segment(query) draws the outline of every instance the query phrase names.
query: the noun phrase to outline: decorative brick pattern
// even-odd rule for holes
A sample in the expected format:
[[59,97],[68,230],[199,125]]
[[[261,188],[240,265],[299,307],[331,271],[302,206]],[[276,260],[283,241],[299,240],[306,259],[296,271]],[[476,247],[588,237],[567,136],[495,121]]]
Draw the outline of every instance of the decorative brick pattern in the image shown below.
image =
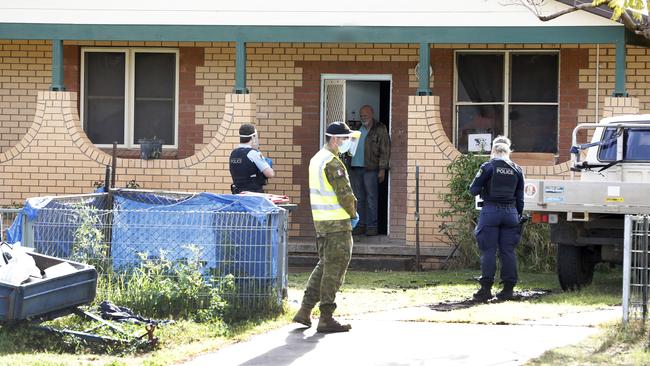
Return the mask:
[[[90,182],[103,178],[105,165],[110,164],[111,156],[93,146],[80,126],[76,107],[77,97],[75,92],[42,92],[38,94],[38,102],[34,119],[29,129],[18,144],[0,155],[0,205],[7,205],[14,201],[20,201],[27,197],[36,195],[75,194],[87,193],[92,189]],[[225,192],[229,190],[230,178],[228,171],[228,157],[232,149],[238,142],[238,125],[255,118],[255,97],[251,95],[238,95],[228,94],[225,99],[225,113],[215,137],[199,151],[188,158],[175,160],[159,160],[117,159],[117,186],[124,186],[128,180],[134,179],[149,189]]]

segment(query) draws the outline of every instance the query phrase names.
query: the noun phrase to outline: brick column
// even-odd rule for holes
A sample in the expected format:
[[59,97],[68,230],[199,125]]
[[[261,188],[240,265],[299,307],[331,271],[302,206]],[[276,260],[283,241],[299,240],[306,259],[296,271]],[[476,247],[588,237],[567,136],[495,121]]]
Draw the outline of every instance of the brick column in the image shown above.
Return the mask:
[[438,231],[438,227],[443,221],[436,215],[444,205],[440,195],[448,191],[447,184],[450,178],[445,169],[450,162],[460,155],[448,138],[443,128],[440,118],[439,96],[410,96],[408,110],[408,152],[407,193],[406,242],[415,244],[415,222],[414,218],[416,198],[415,193],[415,176],[416,164],[420,166],[420,243],[425,246],[434,246],[442,243],[442,238]]
[[628,114],[639,114],[639,99],[632,97],[606,97],[604,102],[603,113],[603,117],[610,117],[623,115]]

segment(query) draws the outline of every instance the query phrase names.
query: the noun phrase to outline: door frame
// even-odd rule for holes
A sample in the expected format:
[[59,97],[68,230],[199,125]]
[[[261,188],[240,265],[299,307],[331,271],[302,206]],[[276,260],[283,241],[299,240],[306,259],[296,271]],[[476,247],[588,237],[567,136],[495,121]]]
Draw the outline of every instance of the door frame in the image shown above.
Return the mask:
[[[320,98],[319,102],[320,108],[319,148],[324,145],[325,117],[325,80],[365,81],[390,81],[389,102],[389,115],[388,117],[390,122],[388,128],[389,138],[392,134],[392,109],[393,87],[392,74],[338,74],[321,73]],[[390,236],[391,189],[391,174],[389,174],[387,187],[388,185],[387,199],[386,236]]]

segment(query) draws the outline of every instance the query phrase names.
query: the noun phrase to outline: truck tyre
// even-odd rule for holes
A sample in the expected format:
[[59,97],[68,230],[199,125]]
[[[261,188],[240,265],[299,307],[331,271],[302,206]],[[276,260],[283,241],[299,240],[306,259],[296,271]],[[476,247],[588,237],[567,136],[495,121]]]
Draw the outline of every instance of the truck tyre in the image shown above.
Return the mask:
[[583,286],[588,285],[592,282],[595,263],[590,248],[564,244],[558,244],[557,251],[557,269],[558,277],[561,287],[565,291],[571,291],[578,290]]

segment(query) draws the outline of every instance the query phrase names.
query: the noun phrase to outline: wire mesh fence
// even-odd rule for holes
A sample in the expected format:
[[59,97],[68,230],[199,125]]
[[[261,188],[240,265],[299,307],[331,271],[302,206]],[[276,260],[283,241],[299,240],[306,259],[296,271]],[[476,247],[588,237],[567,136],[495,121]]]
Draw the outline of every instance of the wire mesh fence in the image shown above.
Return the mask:
[[[190,194],[134,191],[123,191],[119,195],[99,194],[56,198],[38,211],[37,215],[25,223],[24,240],[38,252],[49,255],[78,261],[94,265],[106,282],[128,284],[136,276],[156,274],[160,281],[171,281],[185,287],[196,287],[206,299],[215,291],[236,306],[254,311],[279,306],[286,293],[287,281],[287,211],[279,208],[262,212],[241,210],[236,201],[214,204],[215,197],[210,196],[211,201]],[[210,301],[198,301],[197,307],[210,307]]]
[[6,241],[6,230],[11,224],[19,213],[21,209],[15,208],[0,208],[0,241]]
[[648,315],[650,276],[650,247],[650,217],[647,215],[626,215],[625,222],[624,256],[623,281],[623,296],[622,300],[623,314],[623,320],[626,322],[630,320],[640,320],[645,322]]

